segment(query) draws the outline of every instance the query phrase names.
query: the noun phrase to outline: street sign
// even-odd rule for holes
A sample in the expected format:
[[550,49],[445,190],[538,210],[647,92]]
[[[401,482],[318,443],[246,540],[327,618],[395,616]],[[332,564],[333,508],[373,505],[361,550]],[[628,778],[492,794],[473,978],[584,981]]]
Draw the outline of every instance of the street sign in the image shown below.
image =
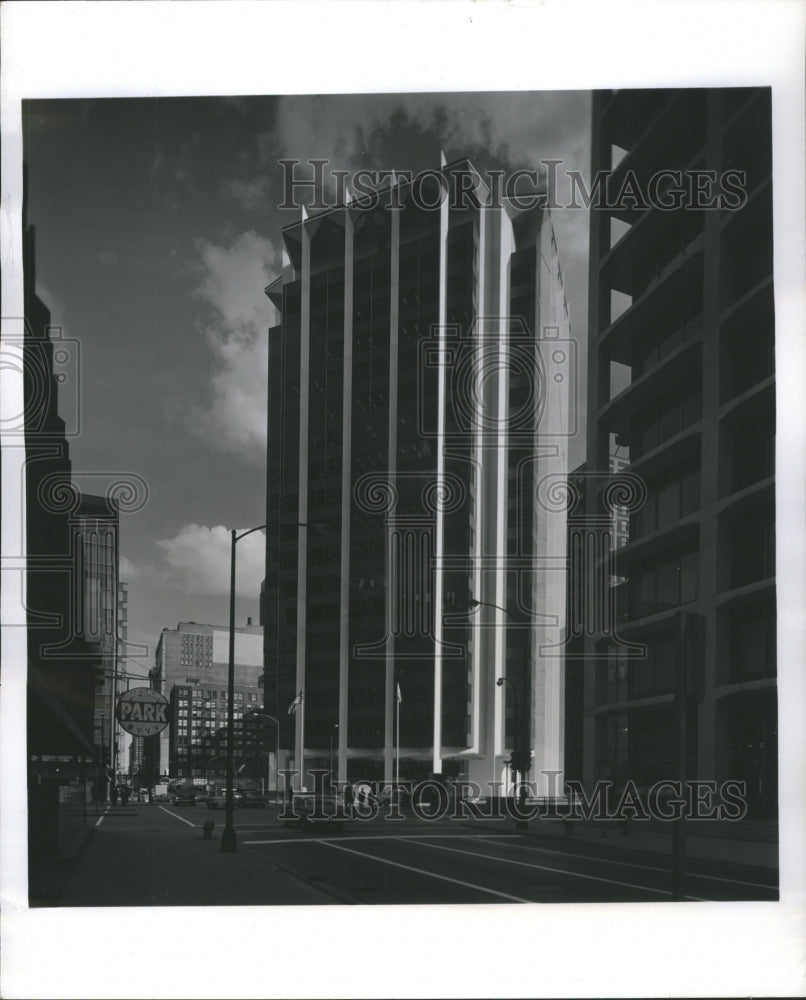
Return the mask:
[[130,734],[143,737],[156,735],[168,725],[170,713],[170,707],[166,698],[155,690],[148,688],[136,688],[119,695],[116,710],[116,716],[122,728]]

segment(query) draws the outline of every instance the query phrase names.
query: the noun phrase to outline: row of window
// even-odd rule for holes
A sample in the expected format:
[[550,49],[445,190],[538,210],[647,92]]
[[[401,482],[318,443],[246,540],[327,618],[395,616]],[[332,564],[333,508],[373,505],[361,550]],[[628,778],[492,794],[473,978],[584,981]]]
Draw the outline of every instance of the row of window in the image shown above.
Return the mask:
[[638,458],[662,444],[701,419],[702,401],[701,388],[688,388],[682,397],[667,401],[637,416],[633,422],[631,438],[631,454]]
[[698,550],[691,550],[667,559],[657,564],[637,569],[629,581],[630,608],[631,617],[638,618],[662,612],[696,600],[698,596]]
[[700,472],[699,467],[682,472],[678,471],[673,478],[654,483],[649,486],[646,501],[631,519],[632,538],[636,539],[656,530],[672,526],[680,519],[696,511],[700,504]]

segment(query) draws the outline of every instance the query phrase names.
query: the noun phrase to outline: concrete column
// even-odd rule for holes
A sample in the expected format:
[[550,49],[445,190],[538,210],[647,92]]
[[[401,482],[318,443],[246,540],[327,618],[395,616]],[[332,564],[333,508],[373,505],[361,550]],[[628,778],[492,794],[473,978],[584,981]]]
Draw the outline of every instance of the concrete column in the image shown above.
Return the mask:
[[[400,211],[390,210],[390,274],[389,355],[388,416],[388,476],[390,485],[395,483],[397,472],[397,432],[399,305]],[[392,619],[391,603],[396,597],[393,582],[393,570],[390,564],[390,547],[387,543],[385,578],[387,582],[385,594],[386,634],[385,671],[385,712],[384,781],[391,782],[394,778],[395,747],[397,738],[395,716],[396,700],[395,696],[394,657],[395,645],[394,630],[390,627]]]
[[353,317],[353,266],[354,222],[352,214],[348,206],[344,211],[344,303],[343,330],[343,384],[342,417],[341,541],[340,625],[339,629],[338,760],[337,773],[339,781],[345,781],[347,776],[349,663],[349,603],[351,516],[352,497],[351,488],[352,391]]
[[[444,579],[441,563],[444,552],[444,512],[439,505],[436,511],[436,567],[434,575],[434,634],[435,640],[434,663],[433,755],[433,771],[439,773],[442,769],[442,718],[443,595]],[[445,351],[447,312],[447,246],[449,222],[449,198],[445,196],[440,207],[439,252],[439,273],[438,336],[441,352]],[[443,484],[445,473],[445,443],[446,367],[443,363],[440,367],[438,379],[437,476],[437,484]]]
[[[301,304],[300,327],[300,390],[298,523],[307,524],[308,496],[309,367],[310,309],[311,274],[310,255],[310,237],[303,208],[303,220],[301,226]],[[306,643],[307,571],[307,527],[298,527],[297,614],[296,673],[295,696],[305,689]],[[304,785],[304,722],[305,714],[304,705],[298,708],[295,718],[295,765],[300,771],[299,782]]]
[[[721,215],[717,212],[705,212],[703,240],[703,306],[701,477],[701,510],[699,548],[699,608],[705,619],[705,697],[697,718],[697,775],[707,780],[715,777],[717,770],[718,743],[724,736],[714,701],[715,689],[718,683],[717,664],[721,649],[716,604],[720,581],[720,555],[718,519],[712,514],[719,499],[720,480],[719,373],[720,245]],[[709,166],[718,170],[721,163],[721,92],[713,89],[706,97],[706,142],[704,158]]]

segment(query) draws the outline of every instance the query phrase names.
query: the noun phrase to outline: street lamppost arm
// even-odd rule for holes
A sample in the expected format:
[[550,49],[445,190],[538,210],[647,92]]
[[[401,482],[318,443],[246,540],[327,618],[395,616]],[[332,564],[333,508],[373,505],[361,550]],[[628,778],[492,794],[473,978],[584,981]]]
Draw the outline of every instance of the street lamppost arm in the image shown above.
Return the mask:
[[235,590],[236,568],[236,545],[238,541],[255,532],[267,528],[268,524],[262,524],[239,533],[235,529],[231,530],[230,600],[229,625],[227,734],[226,775],[226,803],[225,822],[221,840],[221,851],[234,853],[237,849],[237,840],[233,824],[234,804],[234,661],[235,635]]
[[502,612],[508,616],[510,613],[508,609],[504,607],[491,602],[481,601],[472,598],[468,603],[470,608],[473,609],[483,606],[496,609]]

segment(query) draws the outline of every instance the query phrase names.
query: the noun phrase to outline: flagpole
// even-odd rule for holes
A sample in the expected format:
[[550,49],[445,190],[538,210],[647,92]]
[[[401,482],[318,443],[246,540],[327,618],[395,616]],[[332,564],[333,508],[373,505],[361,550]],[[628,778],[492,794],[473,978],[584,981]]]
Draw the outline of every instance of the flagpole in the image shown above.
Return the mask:
[[402,699],[399,683],[396,683],[396,747],[395,751],[396,765],[396,785],[399,785],[399,761],[400,739],[400,706]]
[[305,703],[303,690],[300,690],[299,699],[300,697],[300,780],[300,789],[304,784],[304,753],[305,731]]

